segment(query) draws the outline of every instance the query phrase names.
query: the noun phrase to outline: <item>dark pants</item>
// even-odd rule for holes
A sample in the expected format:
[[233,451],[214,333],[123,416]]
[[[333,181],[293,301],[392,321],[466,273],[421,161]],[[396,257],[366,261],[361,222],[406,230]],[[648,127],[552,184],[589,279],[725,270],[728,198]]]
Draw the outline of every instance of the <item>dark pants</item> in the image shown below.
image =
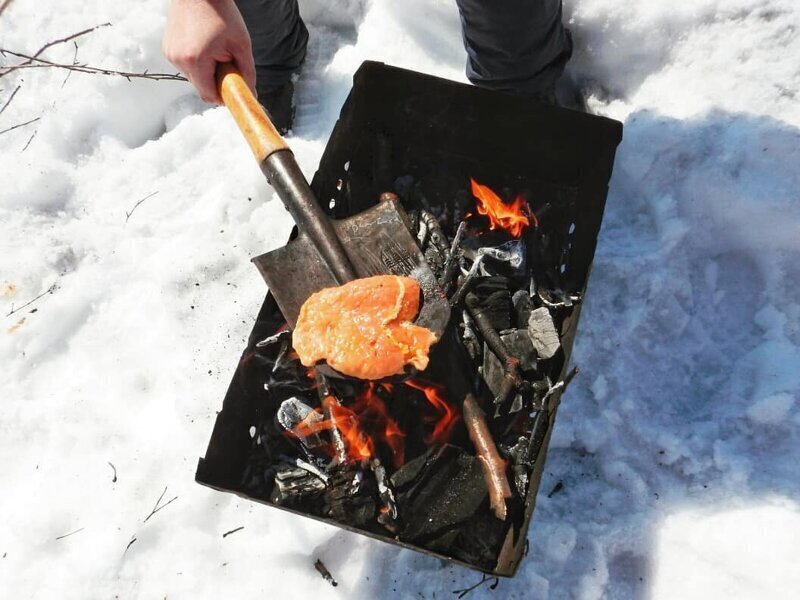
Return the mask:
[[[468,55],[466,72],[470,81],[476,85],[527,96],[549,95],[572,52],[571,36],[561,23],[561,0],[456,0],[461,16],[464,43]],[[283,85],[300,66],[305,56],[308,32],[300,17],[296,0],[236,0],[251,35],[259,89],[273,89]]]

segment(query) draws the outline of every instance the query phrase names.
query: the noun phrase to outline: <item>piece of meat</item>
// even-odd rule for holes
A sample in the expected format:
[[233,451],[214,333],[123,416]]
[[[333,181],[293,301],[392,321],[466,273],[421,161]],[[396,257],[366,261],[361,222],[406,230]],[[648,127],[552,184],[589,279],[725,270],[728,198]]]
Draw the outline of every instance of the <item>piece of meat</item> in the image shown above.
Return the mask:
[[302,306],[293,334],[293,345],[303,365],[310,367],[322,360],[342,374],[364,379],[378,379],[403,372],[407,363],[423,371],[427,366],[430,346],[436,341],[436,336],[429,330],[411,323],[419,311],[420,291],[418,283],[411,278],[391,275],[381,275],[356,280],[338,287],[324,289],[310,296]]

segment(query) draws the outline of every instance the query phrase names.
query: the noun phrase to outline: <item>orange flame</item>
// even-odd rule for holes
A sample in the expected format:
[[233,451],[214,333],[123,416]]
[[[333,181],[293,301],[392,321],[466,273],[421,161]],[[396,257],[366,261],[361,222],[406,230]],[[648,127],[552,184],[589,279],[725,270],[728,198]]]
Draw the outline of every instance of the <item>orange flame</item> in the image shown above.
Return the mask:
[[427,419],[428,421],[435,422],[434,428],[431,432],[425,439],[426,443],[431,444],[437,444],[444,443],[448,441],[452,432],[452,429],[459,416],[456,411],[448,402],[445,395],[445,387],[419,378],[407,380],[405,384],[413,388],[422,391],[428,401],[441,416]]
[[[397,468],[403,465],[405,435],[389,414],[385,404],[377,393],[377,385],[372,382],[358,395],[350,407],[344,406],[334,399],[329,402],[332,419],[315,420],[310,415],[290,432],[298,437],[307,437],[315,433],[337,429],[344,440],[347,460],[353,462],[359,462],[373,458],[376,454],[376,442],[383,443],[391,452],[393,465]],[[326,450],[333,456],[333,446],[328,446]],[[315,409],[316,414],[322,414],[321,409]],[[367,435],[366,431],[370,431],[372,435]]]
[[499,227],[518,239],[530,224],[529,216],[533,217],[535,225],[536,219],[522,196],[518,195],[511,204],[505,204],[495,192],[488,187],[478,183],[470,177],[472,192],[476,200],[476,208],[479,214],[488,217],[490,230],[494,230]]

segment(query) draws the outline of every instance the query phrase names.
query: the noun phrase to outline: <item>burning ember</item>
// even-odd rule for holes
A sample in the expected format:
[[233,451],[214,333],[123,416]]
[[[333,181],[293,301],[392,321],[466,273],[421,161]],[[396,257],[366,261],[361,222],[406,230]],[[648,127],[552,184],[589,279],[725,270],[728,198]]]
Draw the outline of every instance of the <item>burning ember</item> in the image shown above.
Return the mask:
[[[350,406],[343,406],[332,394],[323,398],[323,408],[312,412],[289,433],[300,439],[304,439],[323,431],[331,432],[334,438],[333,442],[323,448],[328,455],[343,462],[356,463],[369,460],[377,456],[377,447],[384,446],[389,449],[395,469],[404,463],[404,434],[389,414],[385,404],[378,394],[379,389],[391,391],[390,384],[377,384],[370,382]],[[341,434],[341,440],[336,439],[337,434]]]
[[498,195],[488,187],[478,183],[470,177],[471,189],[473,195],[477,201],[476,208],[479,214],[485,216],[489,219],[489,230],[502,229],[516,238],[520,238],[525,230],[530,224],[530,218],[532,217],[536,226],[536,218],[523,198],[519,194],[511,204],[504,203]]
[[431,444],[439,444],[446,443],[450,438],[453,427],[458,419],[458,414],[446,399],[444,387],[440,385],[420,379],[412,379],[405,382],[406,385],[415,389],[422,391],[428,401],[441,416],[427,419],[427,421],[435,423],[433,430],[425,438],[426,443]]

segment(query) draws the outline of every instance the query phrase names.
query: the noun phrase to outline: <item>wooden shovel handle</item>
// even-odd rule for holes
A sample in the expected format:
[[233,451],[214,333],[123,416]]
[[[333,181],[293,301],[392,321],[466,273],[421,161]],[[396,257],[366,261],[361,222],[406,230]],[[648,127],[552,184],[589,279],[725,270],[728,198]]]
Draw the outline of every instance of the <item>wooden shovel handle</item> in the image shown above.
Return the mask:
[[283,139],[233,63],[228,62],[219,64],[216,74],[216,81],[219,93],[225,105],[229,110],[244,136],[259,163],[263,162],[268,156],[277,151],[288,149],[288,145]]

